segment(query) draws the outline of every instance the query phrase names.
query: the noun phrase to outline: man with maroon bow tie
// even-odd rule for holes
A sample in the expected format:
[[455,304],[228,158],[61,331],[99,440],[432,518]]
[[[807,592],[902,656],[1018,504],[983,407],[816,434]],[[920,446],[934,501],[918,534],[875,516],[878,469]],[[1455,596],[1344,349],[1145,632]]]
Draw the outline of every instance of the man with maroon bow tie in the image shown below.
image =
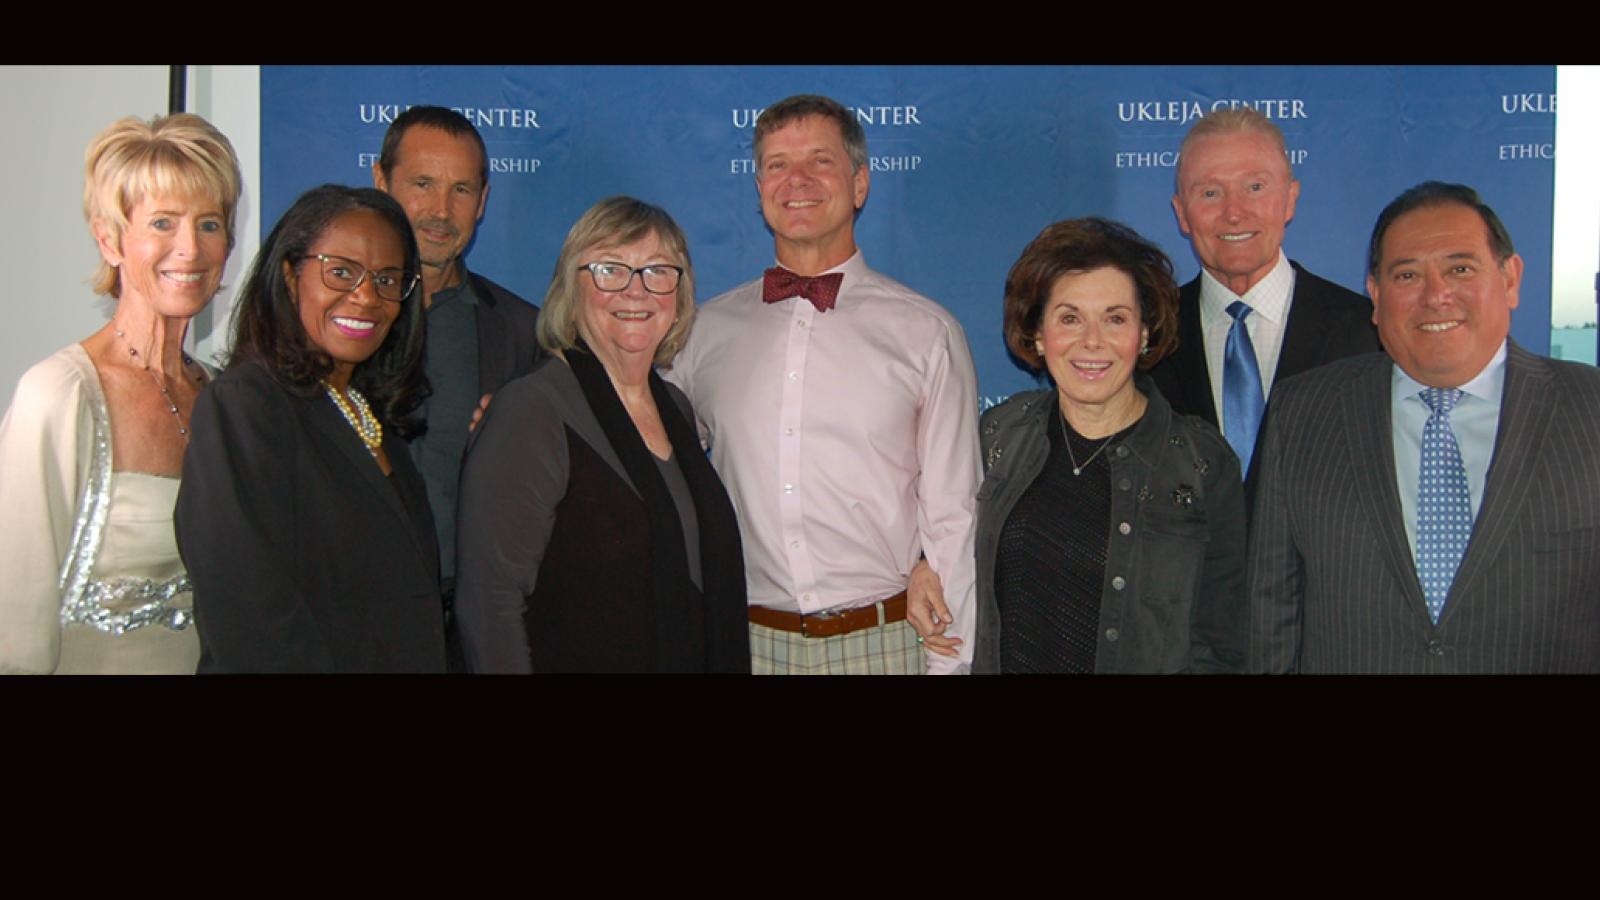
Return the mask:
[[753,669],[757,673],[944,673],[964,670],[971,657],[967,640],[958,659],[927,655],[905,617],[905,593],[911,569],[923,555],[941,580],[952,618],[946,636],[969,637],[974,622],[974,500],[980,478],[975,370],[961,325],[938,304],[868,268],[853,240],[854,221],[867,196],[870,177],[864,132],[851,111],[825,96],[797,95],[766,109],[757,121],[752,145],[763,215],[775,235],[777,268],[701,306],[690,339],[667,375],[691,397],[711,458],[739,510],[749,591]]

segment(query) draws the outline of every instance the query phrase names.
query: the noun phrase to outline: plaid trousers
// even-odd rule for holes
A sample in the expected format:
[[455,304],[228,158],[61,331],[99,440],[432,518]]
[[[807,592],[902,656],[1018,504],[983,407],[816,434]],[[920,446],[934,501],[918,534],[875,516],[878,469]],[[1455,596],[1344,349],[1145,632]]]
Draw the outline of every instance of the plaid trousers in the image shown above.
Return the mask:
[[916,634],[909,622],[902,621],[826,638],[815,638],[750,623],[752,672],[758,674],[925,674],[927,669],[926,650],[916,642]]

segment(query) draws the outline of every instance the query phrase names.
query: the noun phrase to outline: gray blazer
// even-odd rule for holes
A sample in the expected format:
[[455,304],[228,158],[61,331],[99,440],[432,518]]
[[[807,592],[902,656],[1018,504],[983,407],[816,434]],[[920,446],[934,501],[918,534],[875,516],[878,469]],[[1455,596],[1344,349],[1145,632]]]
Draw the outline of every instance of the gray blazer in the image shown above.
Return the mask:
[[1264,672],[1600,672],[1600,369],[1533,356],[1512,341],[1509,352],[1495,449],[1475,529],[1437,626],[1426,609],[1402,519],[1391,436],[1391,360],[1382,354],[1352,358],[1288,381],[1274,391],[1257,457],[1249,575],[1252,623],[1250,667]]
[[[1106,450],[1112,477],[1112,510],[1096,655],[1096,674],[1234,671],[1243,665],[1248,631],[1244,593],[1245,505],[1237,457],[1218,432],[1197,418],[1175,415],[1146,375],[1135,382],[1149,400],[1145,414],[1125,441]],[[1017,501],[1043,470],[1050,449],[1047,428],[1057,406],[1055,390],[1021,393],[984,414],[980,429],[986,475],[978,494],[979,513],[976,537],[978,606],[973,672],[998,672],[1000,624],[995,589],[995,567],[1000,533]]]

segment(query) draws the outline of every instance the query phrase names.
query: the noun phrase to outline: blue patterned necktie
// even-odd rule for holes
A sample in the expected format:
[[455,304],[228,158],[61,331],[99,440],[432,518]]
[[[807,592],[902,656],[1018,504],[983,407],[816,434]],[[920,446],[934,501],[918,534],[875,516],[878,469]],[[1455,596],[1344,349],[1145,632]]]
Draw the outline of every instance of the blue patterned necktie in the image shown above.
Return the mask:
[[1225,349],[1223,381],[1223,421],[1225,436],[1241,461],[1241,474],[1248,473],[1265,404],[1260,373],[1255,351],[1244,320],[1254,310],[1242,301],[1235,301],[1227,307],[1227,312],[1234,320],[1227,337]]
[[1467,478],[1459,447],[1451,427],[1450,414],[1462,396],[1462,390],[1429,388],[1418,394],[1432,411],[1423,431],[1418,492],[1417,571],[1432,620],[1437,623],[1471,535],[1473,522]]

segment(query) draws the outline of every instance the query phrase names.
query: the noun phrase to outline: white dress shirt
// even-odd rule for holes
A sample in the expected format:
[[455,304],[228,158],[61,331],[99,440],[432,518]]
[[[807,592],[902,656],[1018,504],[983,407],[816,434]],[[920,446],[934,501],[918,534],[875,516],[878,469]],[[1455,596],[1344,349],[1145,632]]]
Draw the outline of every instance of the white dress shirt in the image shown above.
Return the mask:
[[981,480],[975,369],[960,323],[937,303],[867,268],[860,251],[834,271],[844,273],[836,307],[823,314],[801,297],[765,304],[759,278],[700,306],[690,339],[665,376],[689,394],[711,457],[739,513],[751,605],[805,613],[866,606],[906,590],[910,570],[923,553],[939,576],[954,620],[947,634],[964,639],[959,660],[929,653],[930,673],[944,673],[971,662],[975,617],[975,495]]
[[1202,269],[1200,289],[1200,308],[1207,366],[1219,420],[1218,427],[1226,433],[1222,419],[1224,366],[1227,337],[1234,321],[1226,310],[1233,301],[1242,300],[1254,310],[1245,320],[1263,382],[1263,401],[1270,400],[1271,389],[1281,352],[1284,334],[1295,287],[1295,271],[1280,247],[1278,261],[1272,270],[1242,296],[1234,294],[1208,271]]

